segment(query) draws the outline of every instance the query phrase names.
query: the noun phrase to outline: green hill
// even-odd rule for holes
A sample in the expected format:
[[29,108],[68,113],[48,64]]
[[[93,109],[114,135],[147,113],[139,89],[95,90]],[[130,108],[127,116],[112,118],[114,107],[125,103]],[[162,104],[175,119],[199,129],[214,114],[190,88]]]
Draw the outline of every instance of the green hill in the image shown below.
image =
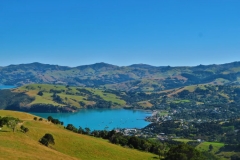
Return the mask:
[[222,106],[238,104],[240,101],[239,94],[240,96],[240,90],[239,86],[229,85],[223,85],[205,84],[193,85],[156,92],[151,92],[147,91],[143,92],[132,92],[113,90],[101,88],[79,87],[73,87],[61,85],[39,84],[30,84],[11,90],[0,90],[0,102],[1,104],[0,109],[25,111],[40,112],[74,112],[82,108],[112,108],[127,107],[139,109],[165,109],[182,107],[187,108],[191,108],[194,106],[201,106],[204,108],[210,108],[207,106],[217,107],[215,105]]
[[[112,144],[105,140],[84,135],[74,133],[65,129],[61,126],[55,125],[45,120],[41,121],[33,121],[34,116],[26,113],[11,111],[6,111],[0,110],[0,117],[9,116],[18,118],[24,122],[18,125],[16,131],[14,132],[4,126],[0,132],[0,159],[86,159],[90,160],[92,159],[96,160],[98,159],[102,160],[107,159],[125,160],[127,159],[131,160],[148,159],[153,159],[158,156],[146,152],[142,152],[135,150],[126,148],[116,145]],[[38,142],[40,138],[44,136],[47,132],[48,133],[52,134],[55,140],[55,144],[48,147],[42,145]],[[25,127],[29,128],[29,132],[25,133],[20,131],[20,125],[24,125]]]
[[[12,108],[10,103],[6,109],[21,110],[31,111],[54,112],[58,112],[58,110],[64,112],[64,111],[73,112],[81,108],[111,108],[122,107],[127,103],[119,97],[114,94],[105,92],[104,90],[91,88],[79,87],[72,87],[60,85],[36,84],[31,84],[20,87],[8,92],[11,92],[11,94],[17,95],[21,94],[19,99],[15,98],[19,96],[11,96],[17,101],[12,103]],[[7,91],[2,91],[5,95],[8,95]],[[26,100],[24,102],[24,96]],[[26,95],[28,98],[27,100]],[[18,105],[15,104],[18,103]]]

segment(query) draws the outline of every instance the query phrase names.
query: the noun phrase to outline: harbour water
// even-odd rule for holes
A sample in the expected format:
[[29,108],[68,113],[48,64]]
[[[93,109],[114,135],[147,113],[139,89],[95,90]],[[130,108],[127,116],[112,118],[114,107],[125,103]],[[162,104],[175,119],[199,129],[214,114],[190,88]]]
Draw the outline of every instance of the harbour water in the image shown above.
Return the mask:
[[[67,124],[73,124],[77,129],[80,125],[83,128],[87,127],[91,129],[92,130],[105,130],[103,129],[110,130],[116,128],[142,128],[148,125],[150,123],[144,120],[144,118],[148,116],[151,116],[152,113],[148,111],[140,110],[115,109],[82,109],[78,112],[74,113],[31,113],[40,117],[47,118],[48,116],[52,116],[54,118],[58,119],[63,122],[64,122],[65,127]],[[0,89],[10,89],[15,88],[15,86],[0,85]]]
[[142,128],[148,125],[149,123],[144,120],[144,118],[151,115],[152,113],[150,112],[139,110],[114,109],[83,109],[78,112],[74,113],[31,113],[40,117],[47,118],[48,116],[52,116],[54,118],[58,119],[63,122],[64,122],[65,127],[67,124],[73,124],[77,129],[80,125],[82,128],[88,127],[92,130],[105,130],[103,129],[110,130],[116,128]]
[[11,89],[16,87],[17,86],[5,85],[0,85],[0,90],[3,89]]

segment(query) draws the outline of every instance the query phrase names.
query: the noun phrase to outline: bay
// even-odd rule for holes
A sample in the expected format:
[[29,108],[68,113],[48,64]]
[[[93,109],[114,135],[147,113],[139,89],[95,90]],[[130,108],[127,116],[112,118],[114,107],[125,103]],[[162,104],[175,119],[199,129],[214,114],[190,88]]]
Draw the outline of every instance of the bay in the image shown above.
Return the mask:
[[17,86],[5,85],[0,85],[0,90],[3,89],[11,89],[16,87]]
[[47,118],[48,116],[52,116],[53,118],[58,119],[63,122],[65,127],[68,124],[73,124],[77,129],[80,125],[83,128],[89,127],[92,130],[111,130],[115,128],[137,128],[139,129],[144,127],[148,125],[150,123],[144,120],[145,116],[149,116],[153,113],[147,111],[139,110],[116,109],[83,109],[75,113],[30,113],[44,118]]

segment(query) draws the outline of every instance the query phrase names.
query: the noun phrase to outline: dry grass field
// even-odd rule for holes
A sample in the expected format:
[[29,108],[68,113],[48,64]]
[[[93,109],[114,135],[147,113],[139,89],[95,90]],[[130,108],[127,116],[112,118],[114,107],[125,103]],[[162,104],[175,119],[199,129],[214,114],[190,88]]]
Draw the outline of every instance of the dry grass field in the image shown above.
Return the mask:
[[[155,159],[157,155],[145,152],[141,152],[133,149],[126,148],[116,145],[112,144],[105,140],[84,135],[74,133],[64,129],[63,126],[55,125],[46,121],[47,120],[39,121],[33,121],[34,116],[26,113],[10,111],[0,110],[0,117],[8,116],[15,117],[23,120],[23,125],[28,128],[30,132],[24,133],[20,131],[20,123],[19,125],[14,133],[8,128],[4,126],[0,132],[0,159],[41,159],[65,159],[75,159],[92,160],[90,159],[98,160],[96,159],[103,160],[111,159],[118,160],[138,160],[151,159]],[[48,147],[42,145],[37,141],[47,133],[52,134],[55,140],[55,144]]]

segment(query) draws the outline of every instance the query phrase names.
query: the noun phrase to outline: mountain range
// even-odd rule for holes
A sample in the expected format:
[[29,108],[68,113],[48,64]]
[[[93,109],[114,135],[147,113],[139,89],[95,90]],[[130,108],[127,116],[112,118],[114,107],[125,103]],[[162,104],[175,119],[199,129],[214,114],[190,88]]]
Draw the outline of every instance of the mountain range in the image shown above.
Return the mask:
[[35,62],[36,63],[13,65],[3,67],[0,67],[0,84],[21,86],[22,85],[34,83],[51,84],[59,84],[75,86],[100,87],[111,89],[115,89],[127,91],[147,91],[152,92],[192,85],[203,84],[223,84],[240,85],[240,62],[235,62],[216,65],[217,64],[209,65],[187,66],[174,67],[170,66],[153,66],[145,64],[135,64],[128,66],[120,66],[104,63],[98,63],[90,65],[85,65],[74,67],[61,66],[57,65],[43,64]]

